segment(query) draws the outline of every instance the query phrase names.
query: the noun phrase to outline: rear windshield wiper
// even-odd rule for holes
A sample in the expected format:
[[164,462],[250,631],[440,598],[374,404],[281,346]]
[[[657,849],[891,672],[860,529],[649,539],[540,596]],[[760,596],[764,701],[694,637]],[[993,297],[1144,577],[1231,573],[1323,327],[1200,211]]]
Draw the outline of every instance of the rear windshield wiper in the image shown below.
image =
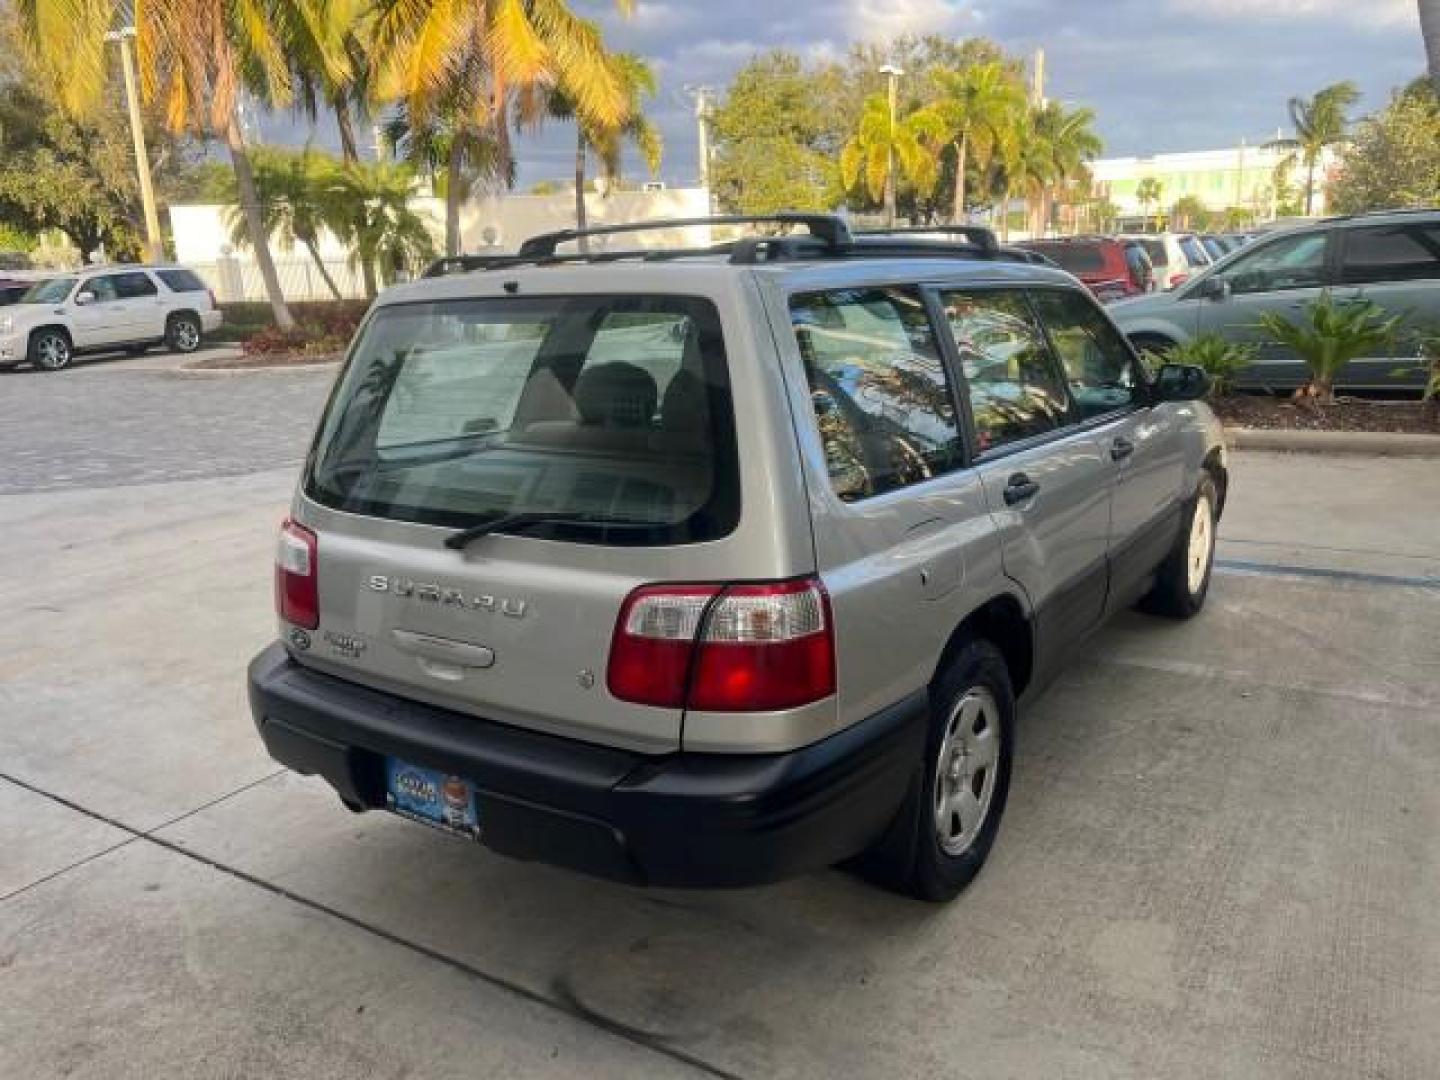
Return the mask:
[[494,516],[447,536],[444,541],[446,547],[460,551],[473,541],[492,533],[519,532],[536,526],[550,524],[573,526],[598,526],[628,529],[653,529],[666,523],[662,522],[636,520],[600,514],[553,512],[534,512],[505,513]]

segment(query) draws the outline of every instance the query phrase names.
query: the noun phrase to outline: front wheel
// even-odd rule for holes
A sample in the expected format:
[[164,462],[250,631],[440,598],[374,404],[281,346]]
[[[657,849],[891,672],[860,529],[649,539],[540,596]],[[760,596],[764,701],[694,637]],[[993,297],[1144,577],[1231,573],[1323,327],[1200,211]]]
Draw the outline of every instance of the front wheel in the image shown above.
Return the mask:
[[47,371],[59,371],[69,366],[73,358],[71,342],[66,334],[59,330],[43,330],[33,336],[30,343],[29,359],[36,368]]
[[1152,613],[1180,619],[1191,618],[1203,608],[1212,574],[1215,549],[1217,490],[1213,479],[1207,474],[1202,479],[1184,518],[1184,525],[1171,551],[1159,568],[1153,588],[1141,603],[1143,609]]
[[862,857],[861,868],[878,884],[926,901],[951,901],[978,875],[995,840],[1008,795],[1013,755],[1016,707],[1008,669],[1000,652],[986,640],[973,640],[962,646],[932,687],[930,728],[925,759],[896,820],[875,850]]
[[166,338],[170,349],[180,353],[192,353],[198,349],[201,343],[202,331],[199,321],[193,315],[179,315],[172,318],[168,326]]

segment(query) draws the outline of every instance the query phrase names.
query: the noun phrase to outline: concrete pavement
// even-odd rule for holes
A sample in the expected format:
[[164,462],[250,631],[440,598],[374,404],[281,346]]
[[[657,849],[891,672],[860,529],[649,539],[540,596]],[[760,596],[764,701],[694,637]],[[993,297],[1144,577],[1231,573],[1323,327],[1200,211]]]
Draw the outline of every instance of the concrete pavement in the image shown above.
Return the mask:
[[[880,893],[840,872],[730,893],[641,892],[510,861],[380,814],[350,816],[322,784],[277,772],[256,739],[243,703],[243,663],[271,634],[269,563],[293,470],[261,468],[233,477],[87,489],[35,482],[0,499],[8,556],[0,599],[0,807],[0,1076],[478,1076],[1291,1077],[1321,1080],[1440,1074],[1440,788],[1439,590],[1440,480],[1432,462],[1239,454],[1210,608],[1187,625],[1123,616],[1024,717],[1011,804],[990,866],[958,903],[935,909]],[[165,462],[152,457],[137,472],[164,476]]]

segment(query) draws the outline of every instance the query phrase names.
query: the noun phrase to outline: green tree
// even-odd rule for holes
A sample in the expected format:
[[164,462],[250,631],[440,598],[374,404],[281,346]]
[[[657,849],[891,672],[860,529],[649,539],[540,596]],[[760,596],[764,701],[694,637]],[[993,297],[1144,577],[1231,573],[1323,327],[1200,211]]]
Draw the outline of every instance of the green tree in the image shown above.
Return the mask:
[[1327,290],[1318,299],[1308,304],[1304,321],[1294,322],[1275,311],[1260,312],[1260,326],[1270,337],[1292,350],[1304,361],[1312,374],[1308,394],[1322,401],[1332,401],[1335,380],[1351,360],[1368,355],[1392,342],[1401,320],[1400,316],[1386,318],[1385,310],[1369,299],[1336,301]]
[[1004,131],[1025,108],[1025,94],[1012,69],[1002,61],[997,60],[961,68],[939,68],[932,76],[938,98],[930,107],[939,120],[954,148],[955,173],[951,220],[960,223],[965,218],[966,172],[972,154],[979,169],[988,170]]
[[1308,99],[1299,97],[1290,98],[1288,107],[1295,133],[1293,139],[1276,141],[1270,145],[1292,149],[1306,169],[1306,180],[1304,190],[1304,212],[1307,217],[1313,213],[1316,168],[1324,151],[1345,139],[1348,120],[1345,112],[1359,100],[1359,91],[1353,82],[1343,81],[1324,88]]
[[1153,206],[1158,207],[1163,197],[1163,185],[1156,177],[1148,176],[1142,178],[1137,185],[1136,198],[1141,207],[1143,213],[1148,214],[1149,208]]
[[1396,96],[1384,110],[1359,124],[1353,141],[1340,156],[1338,176],[1328,191],[1334,209],[1345,214],[1382,208],[1435,206],[1440,203],[1440,105],[1432,93],[1411,91]]
[[1038,184],[1035,197],[1038,204],[1041,231],[1050,226],[1055,193],[1059,186],[1087,177],[1087,164],[1103,150],[1103,143],[1093,129],[1096,114],[1089,108],[1068,109],[1058,102],[1048,102],[1032,112],[1029,138],[1035,145],[1032,152],[1044,162],[1037,171],[1045,174]]
[[381,283],[388,284],[417,272],[435,255],[434,244],[424,220],[410,208],[416,182],[413,170],[402,164],[380,162],[352,164],[338,170],[332,189],[335,201],[350,211],[330,218],[331,228],[352,248],[351,265],[360,268],[368,297],[374,298]]
[[[266,234],[274,238],[284,250],[292,250],[297,243],[304,247],[334,298],[342,300],[342,293],[324,263],[318,248],[321,230],[337,225],[352,209],[339,196],[340,166],[334,159],[310,151],[296,152],[272,147],[256,147],[252,153],[257,194]],[[245,215],[237,206],[230,210],[231,240],[236,247],[249,247],[249,233]]]
[[887,95],[877,93],[867,100],[856,133],[842,150],[840,158],[841,177],[847,191],[859,188],[872,199],[885,198],[887,222],[894,223],[896,190],[901,176],[922,192],[932,190],[938,178],[938,161],[930,147],[939,143],[945,136],[945,126],[932,111],[923,109],[902,117],[893,116]]
[[1173,228],[1185,230],[1209,231],[1211,215],[1204,203],[1197,195],[1185,195],[1178,199],[1171,208],[1169,217]]
[[[589,156],[593,152],[599,161],[602,173],[608,180],[619,182],[624,144],[629,141],[637,147],[652,176],[658,171],[663,151],[663,142],[660,132],[644,113],[645,102],[657,92],[657,82],[653,69],[642,59],[632,54],[621,53],[610,58],[617,80],[624,90],[626,105],[625,115],[615,123],[603,123],[578,111],[566,81],[563,77],[550,96],[547,110],[553,118],[574,122],[576,127],[575,171],[575,207],[576,227],[583,230],[587,224],[585,197]],[[582,237],[580,244],[582,252],[588,246]]]

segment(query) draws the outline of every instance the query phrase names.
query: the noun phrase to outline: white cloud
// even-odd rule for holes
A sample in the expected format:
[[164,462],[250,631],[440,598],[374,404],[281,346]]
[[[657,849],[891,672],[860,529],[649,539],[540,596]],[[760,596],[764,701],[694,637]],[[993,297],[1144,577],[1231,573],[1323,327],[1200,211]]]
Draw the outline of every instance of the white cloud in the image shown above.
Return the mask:
[[952,35],[973,27],[976,21],[968,0],[848,0],[845,29],[849,35],[858,40],[888,40],[905,33]]
[[1289,19],[1332,20],[1364,28],[1385,29],[1399,25],[1418,24],[1417,4],[1412,0],[1289,0],[1170,0],[1171,11],[1199,17],[1283,20]]

